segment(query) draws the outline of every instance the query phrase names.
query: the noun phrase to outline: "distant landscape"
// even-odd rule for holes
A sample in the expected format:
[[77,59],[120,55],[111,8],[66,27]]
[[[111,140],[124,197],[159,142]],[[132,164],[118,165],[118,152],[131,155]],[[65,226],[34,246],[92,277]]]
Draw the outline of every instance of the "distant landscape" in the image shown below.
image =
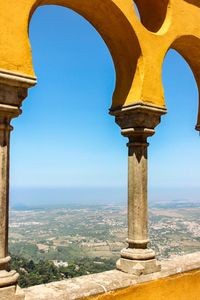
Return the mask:
[[[83,205],[83,206],[92,205],[120,205],[125,206],[127,201],[127,187],[107,187],[104,186],[100,187],[59,187],[55,188],[43,187],[13,187],[10,192],[11,208],[16,209],[20,209],[27,210],[25,209],[45,208],[43,209],[52,208],[56,208],[71,207]],[[149,188],[149,205],[153,207],[172,205],[174,208],[177,204],[182,203],[185,205],[200,205],[200,198],[199,200],[200,191],[200,187],[186,188],[166,188]]]
[[[20,207],[12,209],[10,214],[9,250],[13,258],[12,267],[18,270],[21,275],[21,286],[25,287],[30,285],[48,282],[107,270],[115,268],[115,262],[119,258],[121,249],[127,246],[126,242],[127,232],[127,209],[125,205],[116,204],[104,205],[97,204],[91,205],[85,205],[76,203],[68,207],[50,208],[33,208],[25,209]],[[179,200],[150,204],[149,222],[151,245],[155,250],[159,259],[165,259],[175,255],[181,255],[200,250],[200,204],[196,201]]]

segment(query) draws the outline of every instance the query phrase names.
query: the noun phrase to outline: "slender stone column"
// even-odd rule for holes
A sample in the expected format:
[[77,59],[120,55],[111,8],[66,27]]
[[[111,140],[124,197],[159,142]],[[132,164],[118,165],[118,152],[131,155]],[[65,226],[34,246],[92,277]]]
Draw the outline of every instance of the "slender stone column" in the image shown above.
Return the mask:
[[128,240],[129,248],[146,248],[149,241],[148,238],[147,212],[147,150],[148,144],[146,141],[146,137],[136,136],[136,138],[130,138],[128,145],[127,143],[128,149]]
[[17,292],[17,283],[19,275],[16,271],[9,271],[8,264],[11,258],[8,254],[8,239],[9,205],[9,165],[10,143],[10,132],[12,129],[10,122],[12,117],[19,115],[20,111],[19,108],[10,106],[11,105],[0,104],[0,299],[24,299],[23,295]]
[[6,117],[0,115],[0,270],[7,269],[7,264],[10,260],[10,257],[8,255],[8,217],[9,197],[9,153],[10,137],[10,133],[11,127]]
[[15,271],[10,271],[8,264],[11,258],[8,253],[8,236],[9,214],[9,170],[10,140],[10,133],[12,129],[10,123],[12,119],[20,115],[21,111],[20,107],[22,100],[26,97],[27,93],[25,88],[3,84],[0,83],[0,300],[24,300],[24,294],[17,285],[19,274]]
[[129,141],[127,145],[128,147],[128,237],[127,241],[129,246],[121,251],[121,257],[117,263],[117,268],[122,271],[137,275],[152,273],[160,270],[160,265],[155,258],[155,252],[151,249],[148,248],[149,241],[148,234],[148,215],[147,192],[147,175],[148,177],[147,163],[148,159],[147,154],[148,145],[147,138],[153,135],[155,126],[160,123],[160,116],[166,112],[166,111],[154,107],[137,104],[132,107],[112,112],[111,113],[116,116],[116,122],[121,127],[123,136],[128,137]]

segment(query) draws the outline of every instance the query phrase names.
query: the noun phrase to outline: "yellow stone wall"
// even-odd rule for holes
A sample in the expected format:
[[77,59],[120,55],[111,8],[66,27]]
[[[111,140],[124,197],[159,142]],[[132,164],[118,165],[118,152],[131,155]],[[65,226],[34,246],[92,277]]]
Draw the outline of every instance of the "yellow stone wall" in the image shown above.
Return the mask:
[[85,297],[80,300],[200,300],[200,270],[197,271],[193,271],[169,277],[148,282],[112,292],[103,294],[93,297]]
[[200,87],[200,17],[200,5],[198,0],[135,0],[139,10],[141,18],[141,23],[138,18],[132,0],[38,0],[0,0],[0,71],[5,70],[30,76],[34,76],[34,69],[32,63],[32,56],[28,33],[28,29],[32,14],[39,6],[52,4],[64,6],[72,9],[80,14],[88,20],[97,30],[105,41],[112,55],[116,71],[116,88],[113,97],[112,109],[123,106],[131,105],[137,102],[142,102],[160,107],[165,107],[164,96],[162,82],[162,65],[166,54],[170,48],[176,49],[186,60],[189,64],[193,72],[197,82],[198,87]]

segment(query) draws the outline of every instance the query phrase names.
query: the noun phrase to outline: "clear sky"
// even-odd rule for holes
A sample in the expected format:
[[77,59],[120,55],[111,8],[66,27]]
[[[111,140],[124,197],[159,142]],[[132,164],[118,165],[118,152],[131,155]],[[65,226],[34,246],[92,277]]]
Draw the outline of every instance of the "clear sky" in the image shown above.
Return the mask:
[[[107,47],[101,37],[91,25],[79,15],[70,10],[55,6],[46,6],[38,9],[33,16],[30,26],[30,38],[32,47],[35,72],[38,79],[38,85],[31,89],[28,96],[23,105],[23,114],[12,122],[15,128],[12,134],[11,147],[11,188],[72,188],[79,187],[88,189],[99,187],[126,190],[127,176],[127,156],[126,139],[120,136],[120,130],[108,112],[110,106],[115,83],[115,72],[111,56]],[[164,61],[163,72],[163,78],[168,114],[157,128],[155,136],[150,139],[149,158],[149,186],[154,193],[152,197],[181,197],[185,195],[198,198],[199,189],[200,149],[200,137],[194,129],[196,121],[198,102],[198,91],[191,71],[185,61],[176,52],[171,50]]]

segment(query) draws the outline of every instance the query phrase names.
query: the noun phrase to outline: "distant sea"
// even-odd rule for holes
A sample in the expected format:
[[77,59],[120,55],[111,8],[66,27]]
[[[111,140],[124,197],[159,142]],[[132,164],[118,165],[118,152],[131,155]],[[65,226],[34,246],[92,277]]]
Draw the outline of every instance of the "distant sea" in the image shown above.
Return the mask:
[[[56,188],[49,188],[44,187],[40,188],[30,188],[18,187],[16,188],[11,188],[10,195],[10,206],[12,209],[29,210],[29,209],[54,208],[81,206],[91,206],[114,205],[118,205],[127,206],[127,187],[90,187]],[[149,193],[149,207],[166,207],[170,208],[187,207],[200,207],[200,188],[150,188]]]
[[112,187],[97,187],[85,188],[80,187],[74,188],[11,188],[10,195],[11,204],[11,208],[16,209],[21,209],[44,208],[56,208],[74,206],[79,206],[102,205],[111,205],[113,204],[126,205],[127,200],[127,195],[126,188]]

